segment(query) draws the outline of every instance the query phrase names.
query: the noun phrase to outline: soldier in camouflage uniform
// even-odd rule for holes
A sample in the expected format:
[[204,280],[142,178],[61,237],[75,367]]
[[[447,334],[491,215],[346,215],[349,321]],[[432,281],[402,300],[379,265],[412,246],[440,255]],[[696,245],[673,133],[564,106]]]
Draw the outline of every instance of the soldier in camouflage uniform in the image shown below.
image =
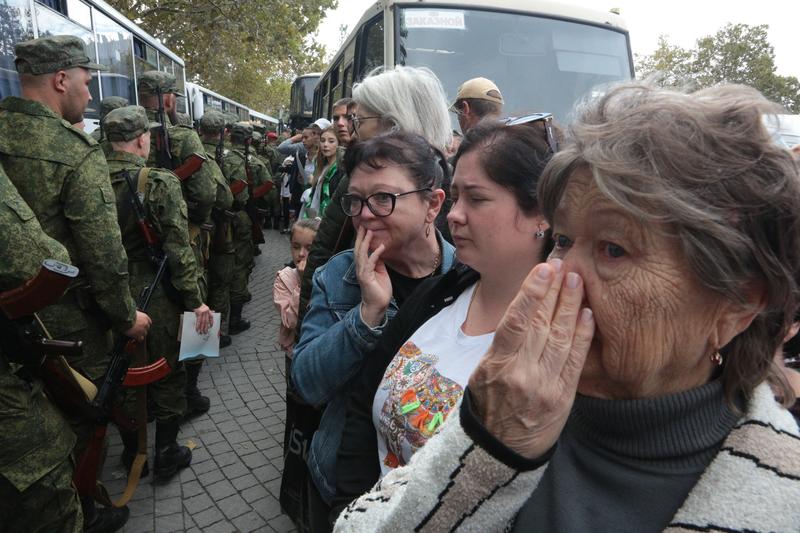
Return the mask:
[[[161,91],[165,114],[165,119],[171,124],[165,124],[170,141],[170,152],[176,165],[183,164],[193,153],[204,155],[205,151],[196,132],[189,127],[173,125],[177,119],[176,97],[178,93],[175,76],[161,71],[147,71],[140,76],[137,84],[141,105],[147,109],[149,120],[155,120],[158,108],[158,99],[155,91]],[[216,197],[216,184],[212,169],[204,164],[199,170],[182,182],[183,195],[188,209],[190,241],[198,264],[198,282],[203,300],[207,295],[207,284],[206,267],[208,259],[208,242],[210,241],[211,213]],[[188,414],[198,414],[208,411],[211,402],[198,391],[197,384],[202,362],[193,362],[186,365]],[[153,141],[147,165],[156,166],[156,147]]]
[[[155,475],[168,478],[191,462],[191,452],[187,447],[178,445],[176,441],[180,420],[186,412],[185,375],[183,364],[178,362],[179,315],[186,311],[193,311],[198,319],[198,331],[206,332],[213,321],[210,309],[202,301],[197,282],[196,261],[189,242],[187,210],[178,178],[169,171],[144,167],[150,148],[150,129],[159,125],[150,122],[143,107],[129,106],[111,111],[105,121],[106,134],[114,149],[108,158],[112,186],[114,190],[122,237],[128,256],[131,291],[138,294],[153,278],[156,270],[147,252],[147,246],[131,205],[131,186],[137,191],[147,218],[167,258],[169,276],[152,296],[149,311],[155,322],[147,339],[148,365],[165,356],[172,370],[169,375],[149,386],[148,391],[153,400],[156,423]],[[122,457],[123,462],[129,470],[136,454],[137,434],[120,431],[125,447]],[[129,412],[134,413],[134,394],[126,394]]]
[[175,125],[189,128],[194,129],[191,117],[186,113],[176,112],[176,123]]
[[[244,208],[251,193],[246,189],[234,197],[234,209],[238,209],[234,225],[235,263],[230,293],[230,314],[229,331],[231,336],[250,328],[250,322],[241,318],[242,308],[249,298],[248,284],[249,276],[254,266],[255,246],[252,239],[252,223]],[[236,179],[247,183],[247,167],[249,166],[253,181],[253,188],[258,187],[271,179],[269,171],[263,163],[251,154],[248,161],[245,157],[245,144],[251,139],[253,129],[249,123],[239,122],[232,127],[231,140],[233,148],[226,153],[223,159],[223,172],[231,186]]]
[[[0,528],[4,531],[52,531],[62,533],[80,533],[83,528],[83,519],[79,499],[72,483],[74,466],[71,454],[76,439],[68,424],[46,397],[38,380],[13,372],[7,357],[24,357],[30,354],[4,354],[0,348]],[[33,213],[0,167],[0,292],[15,288],[37,274],[43,259],[55,259],[66,263],[70,260],[65,248],[43,232]]]
[[106,157],[111,151],[111,147],[105,136],[103,128],[103,121],[106,115],[112,110],[129,105],[127,99],[120,97],[112,96],[103,99],[100,104],[99,123],[99,127],[91,133],[91,136],[100,144]]
[[[223,318],[223,331],[227,331],[230,302],[230,289],[235,262],[232,220],[237,216],[233,209],[233,195],[216,159],[220,140],[220,133],[225,131],[225,117],[219,112],[210,109],[199,120],[200,135],[209,161],[205,164],[212,164],[217,182],[217,196],[212,216],[215,227],[211,244],[211,255],[208,267],[208,285],[209,293],[208,302],[211,308],[220,313]],[[220,347],[231,345],[231,336],[221,335]],[[223,160],[225,148],[223,148],[219,162]]]

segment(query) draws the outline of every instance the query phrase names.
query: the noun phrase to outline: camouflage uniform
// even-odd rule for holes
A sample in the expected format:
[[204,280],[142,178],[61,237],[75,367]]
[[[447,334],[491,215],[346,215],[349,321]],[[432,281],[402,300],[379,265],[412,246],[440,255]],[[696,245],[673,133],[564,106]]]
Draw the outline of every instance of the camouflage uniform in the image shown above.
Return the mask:
[[[234,210],[238,211],[234,226],[235,264],[230,293],[230,302],[231,308],[230,327],[232,335],[235,330],[241,331],[250,325],[244,320],[237,326],[240,321],[242,307],[249,300],[248,281],[249,276],[254,266],[255,246],[252,239],[252,222],[244,209],[250,196],[250,192],[246,189],[234,197]],[[235,123],[232,132],[232,138],[235,148],[226,153],[223,160],[223,172],[230,185],[236,180],[247,182],[244,141],[252,136],[252,127],[248,123]],[[271,179],[268,168],[261,161],[251,155],[249,160],[249,164],[255,187],[259,186]]]
[[[210,224],[210,217],[216,195],[216,186],[212,171],[204,164],[199,170],[182,182],[183,195],[188,209],[190,238],[198,266],[198,281],[201,291],[201,295],[205,300],[206,288],[205,266],[208,258],[207,251],[203,246],[202,226]],[[205,151],[197,134],[191,127],[175,126],[169,123],[169,117],[165,117],[168,123],[164,125],[168,133],[172,158],[176,165],[182,164],[194,153],[203,155]],[[140,76],[138,82],[139,97],[155,94],[156,89],[160,89],[163,94],[173,93],[178,94],[175,78],[170,74],[159,71],[149,71]],[[147,165],[156,167],[157,153],[155,141],[153,139]],[[147,109],[148,117],[151,121],[157,121],[157,109]]]
[[100,144],[106,157],[112,151],[110,143],[105,136],[103,128],[103,120],[108,113],[114,109],[120,108],[129,105],[127,99],[120,97],[112,96],[103,99],[100,104],[99,123],[99,127],[91,133],[91,136]]
[[[148,386],[154,405],[153,413],[156,419],[156,449],[174,443],[176,437],[165,438],[163,434],[171,435],[186,410],[186,376],[183,364],[178,362],[180,317],[183,311],[196,309],[203,304],[198,286],[195,257],[189,242],[187,210],[178,178],[170,172],[162,169],[145,168],[145,159],[133,153],[114,151],[108,157],[111,182],[115,195],[123,243],[128,255],[131,291],[137,294],[152,281],[155,271],[153,264],[148,256],[146,244],[131,205],[130,189],[126,181],[126,172],[138,192],[147,218],[167,257],[169,279],[162,282],[152,296],[148,313],[154,321],[146,340],[149,364],[164,356],[172,370],[168,376]],[[106,118],[106,132],[110,141],[128,141],[139,137],[158,124],[149,123],[144,107],[129,106],[112,111]],[[126,449],[124,462],[132,462],[135,449],[135,435],[122,434]],[[135,394],[121,394],[127,412],[135,415]],[[165,292],[166,283],[172,289]]]
[[[2,531],[53,531],[67,533],[80,533],[83,528],[83,517],[78,497],[72,483],[74,465],[71,454],[76,439],[65,420],[45,396],[40,382],[15,375],[4,354],[0,351],[0,523]],[[0,291],[12,289],[37,274],[42,260],[50,258],[69,263],[69,257],[64,247],[44,233],[30,208],[25,203],[0,167]]]
[[[221,113],[210,111],[205,113],[198,123],[204,137],[203,144],[209,161],[205,163],[212,166],[217,184],[217,196],[212,216],[215,225],[214,236],[211,245],[211,255],[208,267],[208,286],[209,290],[208,305],[223,316],[226,324],[230,303],[230,289],[233,271],[235,263],[232,221],[224,212],[232,212],[234,198],[229,188],[228,182],[215,160],[219,133],[224,127],[224,117]],[[206,137],[213,135],[217,142],[209,141]]]

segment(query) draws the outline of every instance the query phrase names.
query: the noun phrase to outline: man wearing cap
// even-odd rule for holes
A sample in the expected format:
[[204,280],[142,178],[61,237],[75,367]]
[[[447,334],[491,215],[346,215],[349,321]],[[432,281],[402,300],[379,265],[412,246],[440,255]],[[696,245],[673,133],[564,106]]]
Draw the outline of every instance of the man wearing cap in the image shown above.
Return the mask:
[[[233,209],[234,199],[224,175],[216,159],[220,146],[220,133],[224,135],[225,125],[225,116],[216,110],[209,110],[199,119],[199,132],[209,161],[205,163],[213,168],[217,189],[216,198],[212,214],[214,226],[210,249],[210,257],[208,265],[208,304],[216,311],[222,316],[220,347],[231,345],[231,338],[228,334],[228,316],[230,308],[230,290],[235,262],[232,222],[236,215]],[[220,153],[220,164],[225,152],[224,147]]]
[[[167,258],[169,277],[161,282],[162,290],[156,291],[151,299],[149,312],[156,323],[147,338],[148,364],[155,362],[162,356],[166,358],[172,371],[166,377],[148,386],[148,393],[153,401],[156,424],[155,449],[155,475],[162,478],[168,478],[191,463],[191,450],[176,443],[180,421],[187,408],[185,391],[186,379],[183,364],[178,362],[179,316],[185,311],[193,311],[197,319],[197,331],[204,334],[214,321],[209,307],[203,303],[197,281],[195,256],[189,242],[187,211],[178,178],[169,171],[146,167],[146,158],[150,152],[151,129],[160,125],[150,121],[144,108],[139,106],[130,106],[112,110],[105,119],[106,134],[113,148],[108,161],[123,243],[127,251],[131,291],[138,294],[154,278],[155,266],[148,253],[145,237],[137,222],[137,215],[131,204],[132,188],[140,199],[146,218]],[[124,446],[122,461],[129,471],[137,450],[137,433],[120,431]],[[123,394],[126,411],[135,414],[134,394]]]
[[[70,36],[50,36],[17,44],[15,65],[20,75],[22,97],[8,97],[0,103],[0,161],[9,177],[37,217],[44,231],[67,248],[72,263],[80,269],[79,275],[58,303],[41,311],[39,316],[54,338],[83,341],[83,356],[68,358],[70,364],[94,380],[99,380],[106,371],[111,344],[109,325],[117,332],[139,340],[144,338],[151,324],[149,316],[136,310],[128,285],[127,257],[121,242],[114,199],[105,158],[96,141],[70,124],[80,122],[91,98],[88,88],[92,75],[91,70],[104,67],[91,62],[85,53],[83,40]],[[82,498],[85,521],[92,526],[114,526],[127,520],[126,510],[109,509],[102,513],[96,513],[92,498]],[[93,425],[82,420],[71,422],[78,438],[75,450],[76,458],[85,448]]]
[[99,121],[99,127],[90,134],[101,146],[105,155],[107,155],[111,152],[111,148],[110,144],[105,137],[103,127],[103,121],[106,115],[112,110],[129,105],[127,99],[115,96],[111,96],[103,99],[100,104]]
[[[249,192],[246,187],[241,193],[234,195],[234,207],[237,211],[237,216],[234,222],[235,264],[230,292],[230,307],[229,334],[235,335],[250,328],[250,323],[241,317],[244,304],[249,300],[248,282],[250,274],[254,266],[255,246],[252,239],[252,222],[244,210],[249,197]],[[245,152],[245,145],[252,137],[253,127],[247,122],[238,122],[233,125],[231,133],[232,148],[224,156],[222,170],[232,188],[235,181],[248,182],[247,171],[248,166],[253,179],[252,188],[254,190],[271,179],[268,169],[260,160],[251,154],[246,159]]]
[[[23,353],[5,347],[0,349],[0,463],[0,523],[2,531],[41,531],[82,532],[83,520],[80,503],[72,482],[74,464],[71,456],[76,437],[62,416],[45,395],[40,381],[27,373],[17,373],[8,363],[12,360],[23,361],[36,355]],[[43,260],[51,259],[69,264],[70,259],[65,247],[45,234],[35,217],[0,166],[0,292],[14,289],[38,274]]]
[[487,117],[498,117],[502,114],[504,101],[502,95],[494,82],[486,78],[478,77],[466,81],[460,86],[455,100],[449,109],[456,114],[463,134]]

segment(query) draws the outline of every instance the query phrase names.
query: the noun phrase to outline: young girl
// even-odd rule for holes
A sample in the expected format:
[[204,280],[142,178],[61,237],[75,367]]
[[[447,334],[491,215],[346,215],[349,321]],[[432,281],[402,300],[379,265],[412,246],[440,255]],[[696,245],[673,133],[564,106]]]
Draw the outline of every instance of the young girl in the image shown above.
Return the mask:
[[297,324],[299,301],[300,285],[309,252],[320,223],[320,218],[300,220],[292,226],[290,240],[293,266],[288,266],[278,272],[273,286],[273,297],[274,303],[281,316],[281,324],[279,334],[279,344],[286,352],[289,358],[292,354],[292,350],[295,340],[295,328]]
[[340,167],[337,155],[339,145],[335,127],[331,126],[321,132],[320,137],[319,149],[312,181],[312,188],[309,198],[304,204],[304,213],[307,218],[322,217],[337,186],[342,173]]

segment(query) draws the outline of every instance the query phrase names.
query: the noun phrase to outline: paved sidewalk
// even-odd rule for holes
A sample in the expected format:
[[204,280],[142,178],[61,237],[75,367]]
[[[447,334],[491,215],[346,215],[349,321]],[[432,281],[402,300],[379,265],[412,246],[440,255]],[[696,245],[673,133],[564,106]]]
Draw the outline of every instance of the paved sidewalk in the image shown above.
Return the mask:
[[[272,287],[275,274],[290,258],[288,239],[276,231],[265,230],[265,241],[249,284],[253,299],[245,308],[244,314],[252,323],[251,329],[234,337],[233,345],[223,350],[221,358],[207,361],[202,370],[199,387],[211,401],[211,411],[184,424],[178,438],[180,444],[194,445],[192,465],[165,484],[153,484],[151,476],[142,480],[129,506],[131,517],[123,533],[188,531],[193,532],[288,532],[296,530],[289,518],[281,513],[278,498],[281,471],[283,466],[282,445],[285,417],[285,396],[284,356],[277,344],[279,317],[272,304]],[[120,496],[126,482],[125,473],[120,461],[122,446],[116,430],[109,428],[109,450],[102,478],[112,497]],[[151,461],[155,427],[152,423],[148,429]]]

